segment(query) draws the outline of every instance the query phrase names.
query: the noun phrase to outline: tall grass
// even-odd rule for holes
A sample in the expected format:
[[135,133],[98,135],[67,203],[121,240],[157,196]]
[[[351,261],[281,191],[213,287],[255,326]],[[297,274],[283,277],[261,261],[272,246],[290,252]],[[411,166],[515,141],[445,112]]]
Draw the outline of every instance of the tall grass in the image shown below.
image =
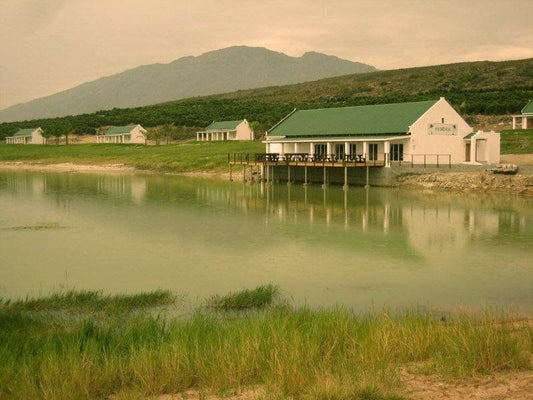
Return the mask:
[[530,368],[533,349],[533,329],[528,326],[518,327],[497,321],[489,312],[481,317],[462,315],[444,322],[427,312],[417,311],[396,314],[384,313],[359,315],[345,308],[318,309],[298,308],[283,305],[245,313],[214,313],[203,308],[184,319],[166,319],[141,312],[125,316],[110,309],[103,317],[89,312],[82,319],[52,318],[40,312],[45,306],[25,308],[5,306],[0,313],[0,398],[27,398],[72,399],[106,398],[112,395],[128,398],[180,392],[193,388],[207,391],[222,392],[261,384],[270,396],[282,398],[367,399],[392,399],[401,397],[400,368],[407,367],[416,372],[438,374],[446,378],[463,378],[506,370]]

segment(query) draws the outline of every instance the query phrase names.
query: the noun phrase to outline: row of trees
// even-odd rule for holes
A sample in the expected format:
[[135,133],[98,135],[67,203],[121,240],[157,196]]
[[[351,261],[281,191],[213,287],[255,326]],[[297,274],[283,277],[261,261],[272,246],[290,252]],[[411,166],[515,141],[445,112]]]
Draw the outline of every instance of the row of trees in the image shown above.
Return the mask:
[[193,132],[206,126],[215,120],[234,120],[245,118],[254,123],[254,131],[264,132],[295,108],[299,109],[387,103],[436,99],[443,96],[463,114],[507,114],[519,112],[529,99],[533,99],[533,86],[521,89],[514,88],[464,91],[458,90],[437,90],[415,93],[402,93],[394,92],[379,96],[365,96],[355,93],[329,97],[325,93],[321,97],[297,98],[282,102],[268,102],[268,97],[264,100],[237,98],[233,99],[205,98],[173,102],[134,108],[114,109],[75,116],[6,123],[0,124],[0,140],[13,134],[20,128],[42,127],[47,135],[57,138],[65,137],[67,142],[70,134],[94,134],[100,132],[106,127],[138,123],[150,130],[154,140],[158,142],[179,138],[193,137]]

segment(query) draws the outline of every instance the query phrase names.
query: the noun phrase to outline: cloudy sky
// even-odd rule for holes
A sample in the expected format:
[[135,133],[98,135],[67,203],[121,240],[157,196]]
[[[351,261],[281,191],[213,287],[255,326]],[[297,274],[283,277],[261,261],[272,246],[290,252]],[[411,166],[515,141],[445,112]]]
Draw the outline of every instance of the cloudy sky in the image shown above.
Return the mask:
[[259,0],[212,0],[0,0],[0,108],[64,90],[78,84],[143,64],[166,63],[183,56],[200,54],[207,51],[235,45],[261,46],[295,56],[312,50],[370,64],[382,69],[449,63],[459,61],[515,59],[533,57],[533,0],[527,0],[367,0]]

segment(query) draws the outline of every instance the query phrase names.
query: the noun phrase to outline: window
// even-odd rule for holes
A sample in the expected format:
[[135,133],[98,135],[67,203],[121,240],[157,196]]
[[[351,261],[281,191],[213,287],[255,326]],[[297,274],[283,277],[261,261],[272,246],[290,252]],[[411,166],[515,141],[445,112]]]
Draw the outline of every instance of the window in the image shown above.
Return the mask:
[[378,159],[378,144],[376,143],[369,143],[368,148],[368,160],[373,161],[379,160]]
[[335,156],[338,159],[342,159],[344,158],[345,148],[344,144],[335,144],[334,150]]
[[349,146],[350,154],[352,155],[356,155],[357,153],[357,147],[356,143],[350,143]]
[[397,144],[391,144],[391,161],[403,161],[403,144],[401,143]]
[[314,149],[314,154],[321,155],[326,155],[327,151],[327,145],[325,144],[315,144]]

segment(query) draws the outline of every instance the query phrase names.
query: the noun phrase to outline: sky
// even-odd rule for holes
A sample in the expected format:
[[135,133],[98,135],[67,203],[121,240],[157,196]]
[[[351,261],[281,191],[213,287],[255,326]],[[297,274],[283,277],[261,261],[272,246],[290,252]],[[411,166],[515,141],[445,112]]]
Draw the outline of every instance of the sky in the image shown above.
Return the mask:
[[465,61],[518,59],[533,57],[533,0],[527,0],[319,0],[246,0],[185,0],[0,0],[0,109],[70,88],[79,84],[141,65],[156,63],[167,63],[184,56],[196,56],[208,51],[236,45],[260,46],[298,57],[307,51],[315,51],[373,65],[380,69],[391,69]]

